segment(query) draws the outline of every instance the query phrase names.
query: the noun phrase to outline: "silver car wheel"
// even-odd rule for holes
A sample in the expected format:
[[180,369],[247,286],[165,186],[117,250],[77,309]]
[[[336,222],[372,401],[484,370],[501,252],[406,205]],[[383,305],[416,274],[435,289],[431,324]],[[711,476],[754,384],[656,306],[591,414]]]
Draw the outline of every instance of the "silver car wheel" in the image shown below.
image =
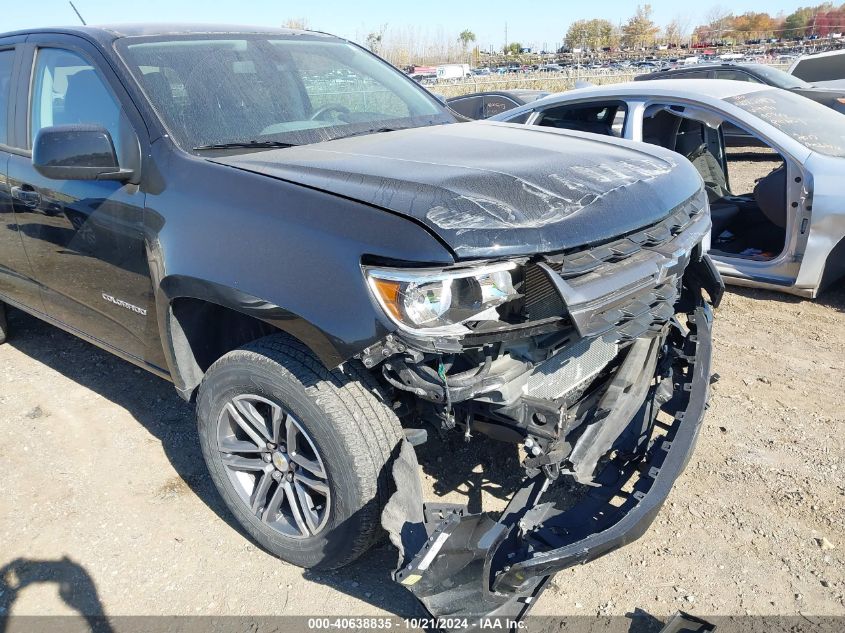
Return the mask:
[[290,538],[309,538],[324,530],[329,517],[331,497],[327,473],[322,459],[309,435],[294,417],[279,405],[261,396],[246,394],[233,397],[223,409],[217,422],[217,447],[229,478],[241,500],[256,517],[273,529]]

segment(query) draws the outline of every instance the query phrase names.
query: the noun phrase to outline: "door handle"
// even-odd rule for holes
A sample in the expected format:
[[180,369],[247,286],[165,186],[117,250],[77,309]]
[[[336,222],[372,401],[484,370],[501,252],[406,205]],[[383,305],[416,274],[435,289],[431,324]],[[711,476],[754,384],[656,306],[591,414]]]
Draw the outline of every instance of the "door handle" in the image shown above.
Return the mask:
[[25,185],[21,186],[15,186],[11,188],[11,196],[29,208],[35,208],[39,206],[41,202],[41,197],[39,193],[29,185]]

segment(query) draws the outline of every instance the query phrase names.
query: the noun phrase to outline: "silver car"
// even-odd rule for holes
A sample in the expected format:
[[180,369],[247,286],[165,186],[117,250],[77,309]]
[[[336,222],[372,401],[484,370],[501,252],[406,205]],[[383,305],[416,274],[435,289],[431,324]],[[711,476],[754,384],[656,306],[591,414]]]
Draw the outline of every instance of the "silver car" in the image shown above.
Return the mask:
[[[813,298],[826,286],[845,274],[845,116],[801,96],[770,86],[737,81],[680,79],[637,82],[583,88],[551,96],[498,115],[490,120],[559,128],[580,133],[600,134],[661,145],[690,159],[703,178],[710,201],[713,224],[710,253],[727,283],[767,288]],[[725,128],[745,133],[748,143],[725,144]],[[614,178],[610,170],[603,178]]]

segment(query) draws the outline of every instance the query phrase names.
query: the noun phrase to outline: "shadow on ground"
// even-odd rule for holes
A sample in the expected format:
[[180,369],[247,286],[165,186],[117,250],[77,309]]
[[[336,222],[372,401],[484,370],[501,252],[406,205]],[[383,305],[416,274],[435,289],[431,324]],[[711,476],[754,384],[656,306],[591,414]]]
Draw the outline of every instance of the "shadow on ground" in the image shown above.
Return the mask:
[[179,397],[171,384],[75,337],[17,310],[10,310],[8,315],[10,332],[9,345],[128,411],[152,435],[160,440],[167,457],[179,475],[197,496],[201,498],[219,517],[241,533],[246,534],[229,514],[206,473],[194,419],[193,406],[185,402]]
[[[0,616],[5,616],[10,614],[11,608],[19,595],[30,586],[38,584],[53,584],[57,586],[59,595],[66,605],[82,616],[87,622],[89,630],[96,633],[111,633],[112,629],[108,622],[103,616],[105,615],[94,580],[82,566],[69,558],[64,557],[57,560],[39,560],[18,558],[0,567]],[[0,632],[6,631],[6,623],[11,620],[0,617]]]

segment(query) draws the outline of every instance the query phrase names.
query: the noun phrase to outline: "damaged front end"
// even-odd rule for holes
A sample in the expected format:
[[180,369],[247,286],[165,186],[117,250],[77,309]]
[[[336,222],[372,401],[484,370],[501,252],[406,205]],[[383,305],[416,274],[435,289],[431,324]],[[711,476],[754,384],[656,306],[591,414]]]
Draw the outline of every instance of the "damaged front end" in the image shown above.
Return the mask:
[[[525,481],[500,516],[467,513],[466,508],[424,505],[413,447],[406,442],[393,466],[396,489],[381,518],[401,557],[395,579],[416,595],[433,616],[455,618],[471,627],[484,617],[522,618],[554,572],[590,561],[638,538],[649,526],[690,457],[708,400],[712,320],[709,302],[718,306],[724,287],[703,246],[711,221],[700,193],[680,205],[658,224],[609,242],[573,252],[497,264],[421,283],[419,271],[397,273],[376,267],[367,270],[374,293],[400,326],[399,331],[361,354],[361,360],[394,389],[397,410],[408,418],[428,420],[444,432],[455,428],[469,438],[477,432],[524,446]],[[545,498],[546,491],[562,476],[589,486],[589,493],[569,508]],[[433,324],[428,333],[409,325],[409,317]]]

